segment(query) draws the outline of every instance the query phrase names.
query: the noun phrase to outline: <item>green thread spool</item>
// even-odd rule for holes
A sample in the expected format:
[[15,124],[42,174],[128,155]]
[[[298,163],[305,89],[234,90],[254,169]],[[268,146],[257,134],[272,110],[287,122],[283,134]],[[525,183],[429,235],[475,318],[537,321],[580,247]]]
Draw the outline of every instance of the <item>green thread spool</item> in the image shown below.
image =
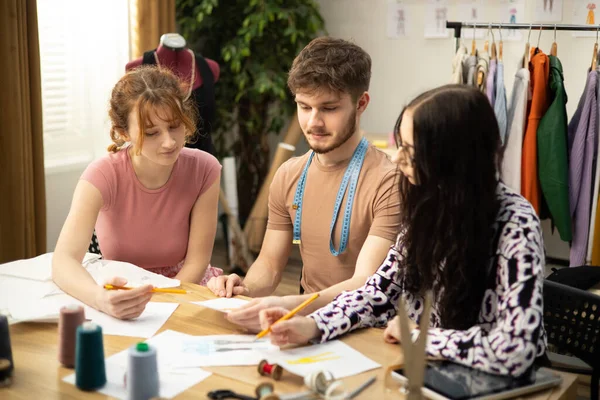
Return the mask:
[[94,390],[106,385],[106,376],[104,354],[103,343],[102,328],[92,322],[85,322],[77,328],[76,341],[76,357],[75,361],[76,385],[80,390]]
[[280,400],[279,396],[274,393],[274,389],[273,385],[269,382],[261,382],[256,388],[255,392],[259,400]]

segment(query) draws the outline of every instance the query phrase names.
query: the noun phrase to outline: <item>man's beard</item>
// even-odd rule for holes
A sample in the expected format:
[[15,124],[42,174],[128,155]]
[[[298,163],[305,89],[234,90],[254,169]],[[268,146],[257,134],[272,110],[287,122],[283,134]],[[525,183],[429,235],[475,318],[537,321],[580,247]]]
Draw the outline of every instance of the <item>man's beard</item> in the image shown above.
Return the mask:
[[[319,147],[317,146],[313,147],[307,139],[307,141],[311,150],[318,154],[325,154],[330,152],[336,149],[341,146],[345,143],[351,138],[354,133],[356,129],[356,109],[350,117],[344,129],[340,131],[336,138],[334,143],[326,147]],[[319,133],[325,133],[313,130],[309,130],[306,134]]]

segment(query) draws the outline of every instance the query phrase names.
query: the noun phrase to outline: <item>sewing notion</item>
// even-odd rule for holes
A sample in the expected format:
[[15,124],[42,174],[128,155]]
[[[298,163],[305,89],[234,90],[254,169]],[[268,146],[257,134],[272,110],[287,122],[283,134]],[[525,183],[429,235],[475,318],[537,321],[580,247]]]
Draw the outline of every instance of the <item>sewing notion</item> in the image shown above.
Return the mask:
[[85,319],[84,307],[76,304],[72,304],[62,307],[60,310],[58,329],[59,340],[58,355],[58,361],[64,366],[68,368],[73,368],[75,364],[76,337],[77,327],[84,323]]

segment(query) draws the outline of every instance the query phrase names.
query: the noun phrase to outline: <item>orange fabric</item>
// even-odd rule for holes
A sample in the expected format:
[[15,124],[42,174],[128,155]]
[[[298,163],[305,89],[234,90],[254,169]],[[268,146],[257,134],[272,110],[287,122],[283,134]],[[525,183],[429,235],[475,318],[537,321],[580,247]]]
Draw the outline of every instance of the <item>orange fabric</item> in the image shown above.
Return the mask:
[[530,84],[532,95],[525,132],[522,152],[521,181],[521,193],[532,205],[539,216],[540,212],[541,198],[541,189],[538,175],[537,156],[537,130],[541,119],[548,108],[549,104],[548,94],[549,64],[548,56],[538,49],[531,49],[531,59],[529,66],[531,79]]

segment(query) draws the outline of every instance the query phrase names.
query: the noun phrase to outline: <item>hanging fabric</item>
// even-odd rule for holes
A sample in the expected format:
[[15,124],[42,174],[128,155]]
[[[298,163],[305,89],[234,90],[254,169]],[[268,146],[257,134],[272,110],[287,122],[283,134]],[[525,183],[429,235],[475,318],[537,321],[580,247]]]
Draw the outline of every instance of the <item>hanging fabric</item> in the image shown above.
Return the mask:
[[550,104],[546,112],[540,121],[537,133],[539,179],[542,192],[542,199],[540,217],[545,218],[550,217],[557,229],[562,240],[567,242],[572,241],[571,222],[569,203],[567,136],[567,114],[566,110],[567,96],[564,86],[562,65],[559,59],[551,55],[549,59],[550,68],[549,89]]
[[497,59],[494,104],[494,110],[498,123],[502,144],[504,145],[506,141],[507,123],[507,106],[506,93],[504,79],[503,49],[503,43],[501,34],[501,30],[499,30],[500,36],[500,40],[498,44],[498,55]]
[[484,50],[478,52],[477,58],[476,75],[476,86],[482,93],[486,93],[487,76],[489,67],[490,60],[490,56],[486,47]]
[[[586,261],[590,261],[592,265],[600,265],[600,202],[598,197],[600,192],[600,162],[598,162],[598,158],[600,155],[600,137],[596,136],[596,140],[598,144],[596,148],[596,165],[594,189],[592,193],[593,198],[592,211],[592,215],[590,219],[590,231]],[[600,66],[598,63],[596,66],[597,77],[598,81],[596,94],[598,110],[598,123],[600,126]],[[600,58],[600,52],[598,52],[596,59]]]
[[545,113],[548,107],[548,89],[549,67],[548,56],[537,47],[531,49],[531,56],[529,66],[531,79],[532,97],[524,137],[521,164],[521,193],[532,205],[538,215],[540,214],[541,192],[538,175],[537,142],[537,130],[540,120]]
[[570,256],[570,266],[578,266],[585,264],[590,218],[593,166],[593,162],[595,150],[594,146],[598,128],[597,113],[597,100],[596,96],[598,73],[594,70],[589,72],[584,91],[580,100],[576,111],[568,126],[569,177],[570,192],[569,198],[573,235]]
[[530,87],[530,72],[528,68],[521,68],[516,71],[510,102],[507,113],[507,128],[505,142],[505,149],[502,167],[502,179],[505,184],[517,193],[521,193],[521,165],[523,138],[527,119],[527,108],[531,96]]
[[451,83],[456,84],[462,84],[466,83],[463,65],[464,67],[466,60],[468,57],[467,48],[461,44],[456,53],[453,59],[453,71],[451,81]]

